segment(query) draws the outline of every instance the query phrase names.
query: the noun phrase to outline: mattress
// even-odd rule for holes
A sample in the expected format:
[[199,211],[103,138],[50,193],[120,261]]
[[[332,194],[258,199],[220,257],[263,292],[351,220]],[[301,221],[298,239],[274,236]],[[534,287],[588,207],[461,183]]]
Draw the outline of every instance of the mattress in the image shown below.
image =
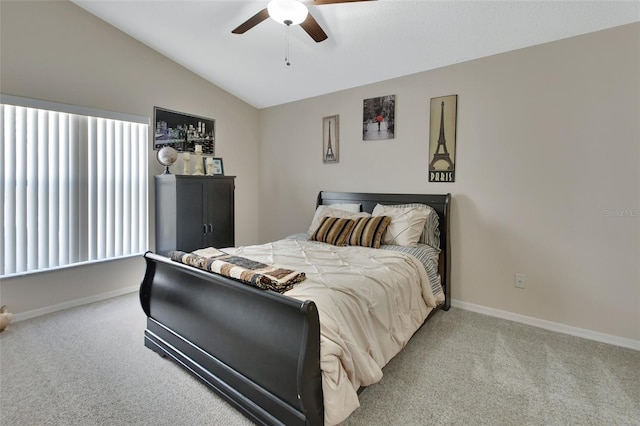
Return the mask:
[[432,270],[428,275],[426,267],[434,261],[437,269],[437,250],[414,248],[408,252],[401,248],[386,245],[378,249],[355,246],[342,247],[301,239],[289,238],[265,244],[224,249],[225,252],[267,264],[304,272],[307,278],[283,294],[301,300],[312,300],[317,305],[320,322],[320,363],[324,396],[325,424],[334,425],[344,421],[359,405],[357,389],[377,382],[383,377],[382,369],[405,345],[435,307],[444,302],[444,296],[438,279],[434,282]]

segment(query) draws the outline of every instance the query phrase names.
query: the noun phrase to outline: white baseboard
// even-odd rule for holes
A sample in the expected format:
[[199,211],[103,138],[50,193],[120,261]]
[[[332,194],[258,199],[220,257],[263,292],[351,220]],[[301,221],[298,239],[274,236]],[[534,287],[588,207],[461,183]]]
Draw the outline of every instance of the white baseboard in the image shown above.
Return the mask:
[[452,299],[451,305],[458,308],[513,321],[557,332],[571,335],[595,341],[640,351],[640,341],[624,338],[558,323],[505,311]]
[[[549,330],[579,337],[595,341],[640,351],[640,341],[620,337],[602,333],[523,315],[470,303],[452,299],[451,305],[454,307],[533,326]],[[66,309],[100,301],[138,291],[140,286],[133,286],[67,302],[13,315],[13,323]]]
[[135,292],[139,290],[139,286],[133,286],[95,295],[66,302],[30,311],[14,314],[12,323],[36,317],[55,312],[70,308],[84,305],[108,299],[130,293]]

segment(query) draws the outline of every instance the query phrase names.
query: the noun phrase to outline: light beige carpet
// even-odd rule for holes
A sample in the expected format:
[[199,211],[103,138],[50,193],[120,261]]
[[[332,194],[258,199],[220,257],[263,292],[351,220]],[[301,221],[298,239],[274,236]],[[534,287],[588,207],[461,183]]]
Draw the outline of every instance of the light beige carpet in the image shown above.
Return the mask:
[[[404,350],[385,367],[383,380],[360,393],[361,406],[344,424],[351,425],[640,425],[640,352],[598,343],[453,308],[448,312],[439,312],[419,330]],[[145,319],[135,293],[13,324],[0,335],[0,425],[247,425],[252,424],[220,398],[174,364],[143,346]]]

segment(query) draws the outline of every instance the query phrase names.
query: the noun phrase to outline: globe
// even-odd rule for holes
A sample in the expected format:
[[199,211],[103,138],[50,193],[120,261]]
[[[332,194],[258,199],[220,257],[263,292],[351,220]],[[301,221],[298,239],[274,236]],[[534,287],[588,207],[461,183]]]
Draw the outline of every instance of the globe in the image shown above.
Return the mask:
[[169,167],[170,166],[177,161],[178,157],[178,153],[173,147],[166,146],[162,148],[157,152],[157,159],[159,163],[165,166],[165,170],[163,174],[170,174]]

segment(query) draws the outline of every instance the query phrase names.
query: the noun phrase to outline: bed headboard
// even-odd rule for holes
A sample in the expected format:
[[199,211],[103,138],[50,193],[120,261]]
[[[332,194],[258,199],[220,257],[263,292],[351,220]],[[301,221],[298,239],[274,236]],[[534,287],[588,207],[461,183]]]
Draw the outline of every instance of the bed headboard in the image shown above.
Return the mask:
[[440,244],[441,252],[439,270],[445,295],[445,302],[443,309],[448,310],[451,302],[450,291],[451,250],[450,241],[450,206],[451,194],[390,194],[368,193],[333,192],[322,191],[318,194],[316,206],[321,205],[327,205],[341,203],[361,203],[363,211],[371,213],[377,204],[393,205],[397,204],[418,203],[425,204],[433,207],[438,214],[439,218],[440,238]]

